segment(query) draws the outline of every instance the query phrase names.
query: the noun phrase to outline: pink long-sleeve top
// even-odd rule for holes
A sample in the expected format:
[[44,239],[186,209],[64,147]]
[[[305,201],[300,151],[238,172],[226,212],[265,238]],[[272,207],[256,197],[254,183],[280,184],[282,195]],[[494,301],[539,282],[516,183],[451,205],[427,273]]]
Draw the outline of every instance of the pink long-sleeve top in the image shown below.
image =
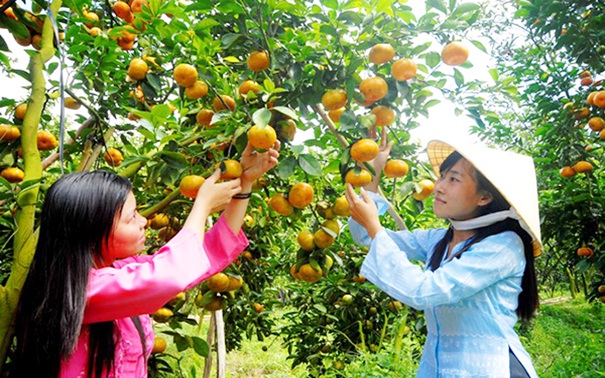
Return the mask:
[[[146,359],[150,354],[154,338],[151,320],[148,314],[153,313],[179,293],[192,287],[228,266],[248,246],[248,241],[242,231],[236,236],[221,216],[218,221],[205,235],[203,246],[196,232],[190,229],[183,229],[164,246],[152,255],[135,256],[115,262],[112,267],[92,269],[90,273],[87,294],[87,301],[81,333],[74,353],[62,363],[60,377],[65,378],[86,378],[88,356],[89,324],[114,320],[116,325],[115,371],[105,373],[104,378],[136,378],[147,377]],[[143,353],[140,336],[130,317],[139,316],[145,335],[147,350]]]

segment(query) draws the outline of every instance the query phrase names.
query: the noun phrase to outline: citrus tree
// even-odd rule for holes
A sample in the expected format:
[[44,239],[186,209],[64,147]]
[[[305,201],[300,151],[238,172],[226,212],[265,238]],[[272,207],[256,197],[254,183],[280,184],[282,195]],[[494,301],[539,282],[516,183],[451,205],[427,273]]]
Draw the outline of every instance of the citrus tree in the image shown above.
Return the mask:
[[[230,349],[238,346],[243,336],[260,338],[277,333],[283,335],[294,365],[318,359],[316,374],[341,367],[361,350],[378,351],[389,338],[422,340],[423,318],[388,298],[358,275],[365,249],[355,246],[346,229],[347,206],[342,197],[345,181],[360,187],[375,174],[367,163],[375,154],[381,129],[396,143],[382,189],[392,205],[387,225],[402,228],[437,224],[425,205],[434,178],[430,169],[417,159],[419,146],[410,141],[410,133],[443,97],[456,101],[460,109],[484,128],[484,106],[476,94],[485,85],[464,75],[472,65],[468,49],[486,49],[470,32],[485,10],[473,2],[430,0],[419,10],[399,1],[294,1],[214,0],[191,2],[165,0],[97,1],[90,0],[34,1],[31,7],[9,0],[1,5],[0,66],[5,73],[27,79],[27,98],[12,98],[7,92],[0,100],[2,183],[2,247],[0,262],[0,362],[9,356],[15,310],[36,242],[36,215],[47,187],[64,172],[94,169],[108,169],[131,179],[142,214],[149,218],[150,252],[179,230],[197,185],[218,166],[227,180],[242,173],[236,162],[248,140],[262,150],[278,138],[282,146],[279,166],[256,184],[245,226],[251,246],[228,270],[168,303],[152,316],[181,351],[188,347],[205,356],[210,348],[202,338],[185,334],[180,324],[196,322],[191,315],[224,308]],[[161,355],[167,344],[160,339],[153,362],[155,375],[172,369]],[[269,315],[284,304],[290,325],[278,330]],[[13,66],[12,57],[25,51],[31,57],[28,67]],[[492,93],[512,91],[509,83],[496,80]],[[76,112],[66,118],[59,116],[61,108]],[[9,49],[8,40],[13,39],[22,47]]]
[[603,248],[603,171],[600,163],[603,159],[604,121],[602,82],[603,63],[602,54],[605,44],[602,34],[603,5],[580,1],[512,1],[497,9],[492,8],[491,18],[503,21],[485,26],[492,36],[498,64],[492,75],[501,81],[511,81],[518,90],[510,96],[491,99],[490,109],[503,115],[497,119],[489,120],[487,128],[474,130],[497,143],[523,150],[534,157],[538,176],[542,225],[542,236],[547,251],[537,262],[540,271],[539,278],[544,286],[556,290],[569,288],[573,296],[581,290],[589,298],[602,298],[605,291],[605,258],[601,252]]

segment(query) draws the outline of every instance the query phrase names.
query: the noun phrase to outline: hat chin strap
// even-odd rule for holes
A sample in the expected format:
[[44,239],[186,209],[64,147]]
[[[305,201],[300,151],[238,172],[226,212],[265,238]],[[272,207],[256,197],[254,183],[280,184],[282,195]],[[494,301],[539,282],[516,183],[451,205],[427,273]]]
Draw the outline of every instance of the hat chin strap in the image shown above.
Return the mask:
[[488,214],[475,218],[463,221],[459,221],[448,219],[454,229],[460,231],[467,230],[471,230],[492,225],[508,218],[511,218],[519,221],[520,226],[533,238],[533,235],[526,224],[521,218],[514,208],[511,207],[507,210],[497,212]]

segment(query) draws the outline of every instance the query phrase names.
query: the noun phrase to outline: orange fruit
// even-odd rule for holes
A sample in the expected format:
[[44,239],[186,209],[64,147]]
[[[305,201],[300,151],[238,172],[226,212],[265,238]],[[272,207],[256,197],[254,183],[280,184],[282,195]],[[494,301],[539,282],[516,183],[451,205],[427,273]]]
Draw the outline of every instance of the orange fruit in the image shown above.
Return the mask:
[[314,191],[312,186],[307,183],[300,182],[292,186],[289,192],[288,201],[293,207],[301,209],[305,207],[311,203],[313,199],[314,195]]
[[416,190],[413,195],[413,198],[419,201],[422,201],[429,197],[433,192],[434,188],[434,182],[428,179],[424,179],[417,183],[418,188]]
[[204,305],[204,309],[208,311],[217,311],[222,309],[223,307],[223,303],[221,297],[215,296],[210,302]]
[[312,232],[308,230],[303,230],[298,233],[297,237],[297,241],[302,249],[306,251],[310,251],[314,249],[315,249],[314,238],[314,236]]
[[589,120],[588,124],[590,128],[594,131],[600,131],[605,128],[605,121],[603,118],[599,117],[593,117]]
[[315,244],[317,248],[322,249],[328,248],[334,243],[335,239],[334,237],[324,230],[325,229],[319,228],[314,234],[314,244]]
[[113,9],[114,11],[119,18],[123,20],[130,19],[128,18],[132,17],[131,10],[130,6],[126,3],[122,1],[118,1],[114,4]]
[[605,108],[605,91],[600,91],[596,93],[593,99],[594,105],[595,105],[600,108]]
[[348,171],[345,177],[345,181],[355,187],[364,186],[372,181],[372,176],[369,171],[365,169],[361,169],[357,173],[355,168]]
[[196,121],[201,125],[208,127],[212,127],[212,119],[215,113],[212,110],[203,108],[196,115]]
[[12,183],[21,182],[24,178],[24,171],[17,167],[10,167],[4,169],[0,172],[0,176],[4,178],[9,182]]
[[581,257],[590,257],[594,255],[594,251],[591,248],[587,247],[582,247],[577,250],[577,255]]
[[569,166],[565,166],[561,168],[559,172],[560,176],[567,178],[575,176],[577,172],[571,167]]
[[163,323],[168,321],[174,314],[172,310],[168,308],[164,307],[162,307],[155,312],[151,315],[153,319],[157,322]]
[[592,77],[585,77],[581,79],[580,84],[583,86],[588,86],[594,83]]
[[201,187],[205,180],[202,176],[196,175],[189,175],[184,177],[181,181],[179,185],[179,190],[182,195],[189,198],[196,198],[198,192],[200,187]]
[[122,164],[124,158],[120,150],[113,148],[108,148],[106,152],[104,154],[104,159],[108,165],[112,166],[113,167],[117,167]]
[[373,159],[378,155],[379,151],[379,146],[375,141],[371,139],[366,138],[358,141],[353,144],[350,150],[350,154],[352,159],[357,162],[365,162],[369,161]]
[[584,173],[589,172],[593,169],[593,165],[589,162],[585,161],[580,161],[573,165],[574,172],[575,171],[578,173]]
[[460,42],[458,41],[453,41],[446,45],[443,49],[441,55],[442,61],[446,64],[451,66],[455,66],[459,65],[463,63],[468,59],[469,53],[469,49]]
[[256,82],[252,80],[246,80],[240,85],[238,89],[238,93],[242,96],[246,96],[251,90],[254,93],[258,93],[260,90],[260,85]]
[[252,185],[252,189],[254,190],[258,190],[263,188],[266,187],[267,183],[267,181],[265,177],[260,177],[256,179],[255,179]]
[[260,313],[264,312],[265,308],[262,304],[258,303],[253,303],[253,308],[254,308],[256,312],[260,314]]
[[336,200],[333,206],[333,210],[336,215],[339,216],[349,216],[350,214],[350,209],[349,204],[345,196],[341,196],[336,199]]
[[275,130],[271,125],[267,125],[261,129],[258,125],[253,125],[248,132],[247,135],[249,143],[254,147],[261,150],[265,150],[273,146],[277,139],[277,135]]
[[118,44],[122,49],[123,50],[132,50],[134,46],[134,41],[127,41],[121,38],[119,39],[118,40]]
[[98,36],[102,34],[103,34],[103,32],[101,28],[97,27],[93,27],[89,29],[89,35],[93,36],[94,37]]
[[153,347],[151,353],[153,354],[162,353],[166,350],[167,346],[167,343],[165,339],[161,337],[157,336],[155,337],[154,338],[154,342]]
[[142,80],[145,78],[149,68],[147,64],[143,59],[139,58],[131,59],[128,69],[127,74],[133,81],[137,81]]
[[388,91],[388,86],[385,80],[382,77],[376,76],[362,80],[359,87],[360,91],[365,97],[365,101],[370,102],[375,102],[383,98],[387,95]]
[[605,140],[605,129],[604,129],[602,130],[601,130],[599,134],[599,138],[602,140]]
[[573,115],[574,119],[579,120],[587,118],[590,116],[590,112],[588,108],[584,107],[582,107],[573,110]]
[[85,18],[90,21],[89,22],[85,22],[85,25],[90,28],[91,27],[93,26],[93,23],[97,23],[99,21],[99,17],[97,13],[93,12],[84,11],[83,14],[84,18]]
[[27,109],[27,105],[26,103],[22,103],[15,108],[14,113],[14,117],[18,120],[23,120],[25,116]]
[[4,124],[0,124],[0,142],[11,142],[19,138],[21,134],[20,129],[15,126],[8,125]]
[[580,71],[579,78],[581,78],[590,77],[591,75],[590,71],[589,70],[585,70],[581,72]]
[[340,225],[338,221],[333,219],[329,219],[324,221],[321,225],[321,227],[323,227],[331,231],[337,236],[340,234]]
[[191,100],[196,100],[203,97],[207,95],[208,91],[208,86],[205,82],[197,80],[196,82],[191,85],[187,87],[186,87],[184,92],[187,98]]
[[269,68],[270,64],[269,56],[266,51],[259,50],[253,52],[248,56],[247,61],[247,65],[250,70],[255,72],[259,72]]
[[594,100],[594,98],[598,92],[596,91],[594,91],[590,93],[587,98],[586,101],[589,105],[593,106],[595,105]]
[[288,216],[292,214],[294,210],[293,206],[289,203],[287,199],[280,193],[278,193],[273,195],[270,199],[268,203],[271,208],[278,213],[284,216]]
[[330,110],[328,113],[329,118],[335,123],[341,122],[340,121],[341,115],[344,113],[345,109],[344,107],[333,110]]
[[185,63],[181,63],[175,67],[173,73],[173,77],[177,83],[182,86],[187,87],[193,85],[197,81],[198,77],[198,73],[197,69],[193,66],[189,64]]
[[133,13],[138,13],[142,12],[142,8],[144,7],[148,7],[148,3],[147,0],[131,0],[130,2],[130,6]]
[[219,272],[212,276],[208,280],[208,287],[212,292],[218,293],[228,291],[229,285],[229,277],[225,273]]
[[384,170],[386,177],[391,178],[396,178],[405,176],[409,170],[408,164],[404,161],[400,159],[394,159],[387,161]]
[[242,277],[238,276],[228,275],[229,281],[229,286],[227,290],[228,291],[234,291],[238,290],[242,287],[244,282]]
[[34,34],[31,38],[31,44],[36,50],[40,50],[41,48],[42,38],[40,34]]
[[299,268],[298,273],[299,278],[302,280],[309,283],[313,283],[316,282],[322,277],[323,273],[321,269],[317,270],[313,268],[310,264],[306,263],[308,264],[304,264]]
[[238,178],[242,175],[243,169],[239,161],[231,159],[227,159],[219,163],[218,166],[221,170],[220,178],[222,179],[229,180]]
[[378,105],[371,110],[371,114],[373,114],[376,116],[376,120],[375,125],[378,126],[385,126],[389,125],[393,122],[395,118],[395,114],[394,110],[386,106]]
[[326,91],[323,95],[321,100],[324,107],[329,111],[338,109],[342,108],[346,105],[347,101],[347,97],[346,92],[342,89],[333,89]]
[[213,99],[212,104],[213,109],[217,112],[228,109],[232,111],[236,110],[235,109],[235,100],[231,97],[227,95],[220,95],[220,99],[218,96]]
[[394,78],[398,81],[405,81],[415,77],[417,73],[417,66],[414,62],[409,59],[404,58],[394,62],[391,68],[391,73]]
[[295,121],[291,119],[287,119],[287,120],[280,122],[277,132],[280,139],[286,141],[290,142],[294,139],[297,129],[296,123]]
[[170,218],[166,214],[160,213],[158,213],[154,215],[149,224],[150,229],[158,230],[164,227],[165,227],[169,226],[170,222]]
[[379,65],[387,62],[394,58],[395,52],[394,48],[390,44],[386,43],[375,44],[370,50],[369,53],[369,58],[372,63]]
[[67,108],[75,110],[79,109],[81,106],[81,105],[78,101],[71,97],[67,97],[64,101],[64,106]]
[[290,269],[290,273],[295,279],[302,280],[296,269],[296,264],[293,264]]
[[47,131],[43,130],[39,130],[37,133],[37,146],[39,150],[44,151],[55,149],[58,145],[58,141],[56,137],[51,133]]

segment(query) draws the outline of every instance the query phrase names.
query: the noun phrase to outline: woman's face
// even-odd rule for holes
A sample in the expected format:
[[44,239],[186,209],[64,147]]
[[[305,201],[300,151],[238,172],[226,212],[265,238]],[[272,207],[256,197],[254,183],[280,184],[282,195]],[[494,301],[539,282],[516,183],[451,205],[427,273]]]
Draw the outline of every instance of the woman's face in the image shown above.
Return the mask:
[[109,264],[113,263],[116,259],[120,259],[139,254],[145,248],[145,227],[148,220],[139,214],[136,208],[136,200],[133,193],[130,192],[124,205],[121,212],[117,214],[114,223],[113,228],[109,236],[107,246],[104,246],[103,256],[106,263]]
[[435,215],[441,218],[461,221],[476,218],[479,214],[479,207],[486,205],[491,201],[491,197],[477,191],[477,181],[474,168],[468,161],[462,158],[457,161],[450,169],[442,173],[436,182],[434,192],[435,197],[433,206]]

